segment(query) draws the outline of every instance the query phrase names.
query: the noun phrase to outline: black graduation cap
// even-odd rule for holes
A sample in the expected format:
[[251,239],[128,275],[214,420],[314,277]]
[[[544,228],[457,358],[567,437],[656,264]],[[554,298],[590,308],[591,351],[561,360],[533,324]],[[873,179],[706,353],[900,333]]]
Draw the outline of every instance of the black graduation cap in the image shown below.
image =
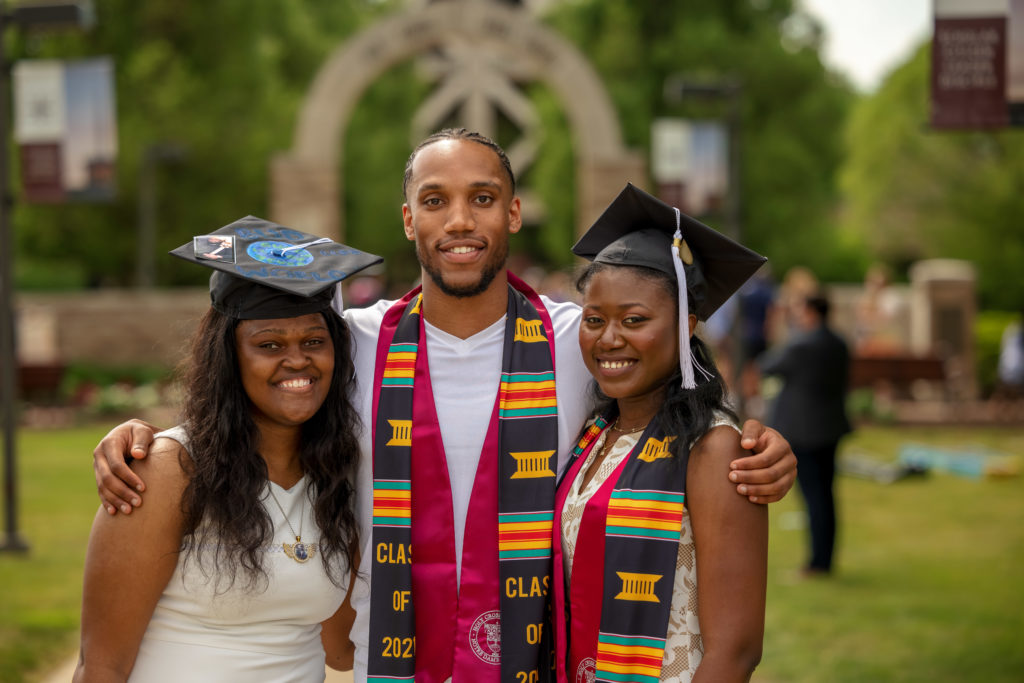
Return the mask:
[[238,319],[265,319],[295,317],[324,310],[331,306],[337,283],[366,268],[382,261],[382,257],[355,249],[331,240],[299,231],[253,216],[246,216],[213,232],[194,237],[192,241],[172,250],[170,254],[214,269],[210,282],[211,304],[217,311]]
[[680,254],[685,271],[688,294],[696,300],[697,318],[704,321],[713,313],[754,274],[767,259],[631,184],[627,184],[617,197],[572,248],[573,253],[589,260],[602,263],[642,266],[662,271],[675,278],[676,274],[671,248],[674,232],[680,230],[684,243],[680,247]]
[[[694,298],[697,318],[704,321],[713,313],[754,274],[767,259],[631,184],[627,185],[572,248],[574,254],[595,262],[626,266],[642,266],[664,272],[677,281],[680,291],[680,330],[685,326],[687,298]],[[688,334],[680,333],[680,361],[690,356]],[[684,387],[688,381],[688,372],[684,367]],[[679,238],[674,249],[674,238]]]

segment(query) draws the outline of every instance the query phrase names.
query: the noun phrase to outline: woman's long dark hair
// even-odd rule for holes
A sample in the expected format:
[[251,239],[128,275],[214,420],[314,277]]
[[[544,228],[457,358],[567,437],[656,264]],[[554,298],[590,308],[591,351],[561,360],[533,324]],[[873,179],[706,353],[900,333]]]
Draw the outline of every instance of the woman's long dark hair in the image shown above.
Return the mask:
[[[197,559],[204,572],[217,576],[217,592],[228,589],[239,576],[244,577],[246,591],[265,584],[264,547],[274,541],[272,521],[260,500],[268,482],[268,469],[259,452],[259,435],[240,375],[235,333],[239,321],[209,308],[193,339],[190,359],[183,372],[185,396],[183,416],[188,433],[189,457],[183,464],[191,478],[183,493],[184,533],[182,549],[187,559]],[[359,420],[347,392],[355,374],[350,354],[351,336],[342,319],[329,310],[322,314],[334,346],[334,367],[330,389],[320,409],[301,427],[300,462],[308,483],[307,492],[320,533],[319,554],[327,575],[340,586],[352,561],[351,551],[357,539],[353,484],[358,456]]]
[[[674,458],[687,453],[691,446],[710,428],[716,412],[722,413],[736,420],[737,416],[725,400],[726,391],[723,379],[706,344],[695,335],[689,340],[694,357],[712,377],[706,378],[699,372],[695,373],[697,386],[693,389],[682,389],[682,374],[677,363],[674,373],[665,380],[665,397],[656,417],[665,433],[677,436],[670,442],[669,449]],[[661,271],[639,266],[624,266],[596,263],[590,263],[577,278],[577,290],[582,294],[590,280],[598,273],[606,269],[617,268],[627,268],[639,276],[656,283],[671,295],[678,319],[678,293],[676,281]],[[604,395],[595,380],[592,384],[592,391],[596,399],[598,415],[607,414],[614,410],[615,400]],[[690,313],[697,313],[693,297],[688,297]]]

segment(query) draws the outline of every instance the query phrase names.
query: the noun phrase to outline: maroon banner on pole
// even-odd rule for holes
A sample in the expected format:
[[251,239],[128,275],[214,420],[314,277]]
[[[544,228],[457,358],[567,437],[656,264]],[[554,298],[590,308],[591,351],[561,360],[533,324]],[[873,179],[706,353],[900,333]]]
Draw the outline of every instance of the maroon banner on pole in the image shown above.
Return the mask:
[[27,201],[47,203],[56,203],[63,202],[66,194],[63,183],[61,147],[59,143],[25,143],[20,146],[20,163],[23,188]]
[[931,125],[936,128],[950,128],[969,129],[1003,127],[1010,123],[1006,92],[1007,17],[957,18],[943,18],[936,16],[932,49],[932,98]]

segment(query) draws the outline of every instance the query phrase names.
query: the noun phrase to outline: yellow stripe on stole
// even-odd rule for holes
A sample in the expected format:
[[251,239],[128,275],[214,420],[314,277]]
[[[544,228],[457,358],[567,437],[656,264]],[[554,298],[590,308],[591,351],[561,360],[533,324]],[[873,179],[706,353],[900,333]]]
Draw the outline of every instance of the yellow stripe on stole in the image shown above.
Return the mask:
[[609,508],[652,510],[672,513],[681,514],[684,508],[684,503],[648,500],[633,500],[621,498],[611,499],[609,504]]
[[557,404],[556,400],[553,396],[552,398],[534,399],[501,400],[501,409],[515,409],[544,408],[553,407]]
[[528,382],[530,381],[510,382],[502,381],[500,384],[502,390],[514,392],[517,391],[533,391],[545,389],[555,389],[555,382],[552,380],[539,380],[541,381]]
[[668,521],[653,519],[629,517],[620,517],[609,515],[607,518],[607,526],[636,528],[645,529],[654,529],[670,531],[680,531],[680,521]]
[[553,526],[553,521],[536,521],[532,522],[502,523],[498,530],[502,533],[509,531],[520,531],[539,530],[546,529],[550,530]]
[[546,548],[548,539],[544,538],[539,538],[533,541],[503,541],[499,542],[499,550],[517,550]]

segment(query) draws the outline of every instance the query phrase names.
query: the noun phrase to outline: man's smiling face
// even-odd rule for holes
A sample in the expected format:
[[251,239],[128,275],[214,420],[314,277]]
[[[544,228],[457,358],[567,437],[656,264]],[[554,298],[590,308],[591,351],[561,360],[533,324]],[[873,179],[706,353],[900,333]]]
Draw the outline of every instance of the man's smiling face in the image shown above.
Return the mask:
[[513,194],[511,183],[497,155],[485,145],[467,140],[440,140],[420,150],[413,161],[406,205],[402,205],[406,238],[415,241],[417,257],[426,276],[446,295],[458,298],[473,297],[486,291],[507,261],[509,235],[521,229],[520,202]]

